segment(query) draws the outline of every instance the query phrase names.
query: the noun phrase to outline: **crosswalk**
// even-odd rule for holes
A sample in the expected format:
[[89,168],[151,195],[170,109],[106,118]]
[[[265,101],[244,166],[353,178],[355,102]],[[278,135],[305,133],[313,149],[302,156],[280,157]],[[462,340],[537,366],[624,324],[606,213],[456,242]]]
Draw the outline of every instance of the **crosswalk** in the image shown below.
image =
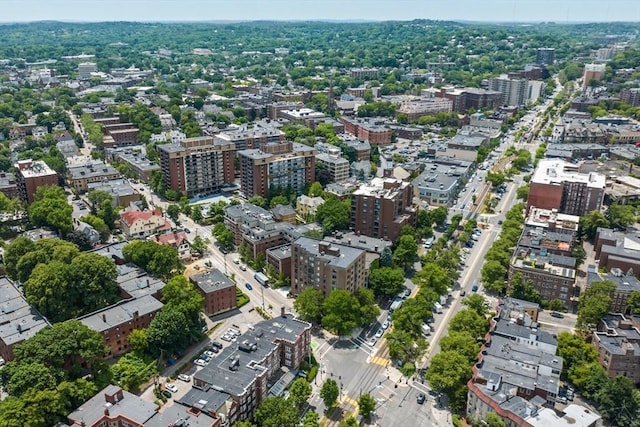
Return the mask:
[[390,361],[388,358],[380,357],[371,357],[369,361],[370,363],[375,364],[386,367],[389,366],[390,366]]

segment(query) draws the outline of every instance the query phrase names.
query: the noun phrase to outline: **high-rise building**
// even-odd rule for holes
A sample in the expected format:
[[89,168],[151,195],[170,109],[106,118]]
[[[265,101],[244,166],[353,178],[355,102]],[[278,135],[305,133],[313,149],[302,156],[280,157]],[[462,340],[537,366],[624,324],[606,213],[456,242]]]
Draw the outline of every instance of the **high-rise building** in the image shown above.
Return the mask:
[[157,148],[164,183],[166,187],[191,196],[199,194],[219,191],[223,186],[234,182],[234,144],[210,137],[202,137],[188,138],[179,142],[160,145]]
[[323,153],[316,155],[316,160],[319,165],[323,165],[328,170],[331,182],[340,182],[349,178],[350,170],[348,160],[338,155],[334,155]]
[[566,161],[555,159],[544,159],[539,162],[538,166],[531,179],[529,193],[527,201],[527,211],[533,206],[545,209],[555,209],[561,213],[582,216],[593,210],[599,210],[603,202],[605,185],[605,176],[595,172],[585,173],[580,173],[577,166]]
[[536,64],[545,65],[553,65],[555,60],[555,48],[538,48],[536,55]]
[[398,237],[403,226],[408,225],[415,226],[416,216],[416,210],[412,204],[413,193],[411,184],[391,178],[374,178],[370,184],[364,184],[352,194],[351,209],[351,228],[358,234],[395,241]]
[[635,107],[640,106],[640,88],[625,88],[620,91],[619,97],[620,95],[620,100]]
[[90,78],[91,77],[91,73],[93,73],[97,72],[97,67],[96,63],[88,62],[82,62],[84,63],[79,63],[77,68],[78,74],[78,78],[82,80],[85,80]]
[[314,148],[302,144],[286,141],[261,144],[259,149],[239,150],[241,174],[241,190],[247,198],[256,195],[268,197],[270,191],[286,190],[290,187],[296,194],[301,194],[306,184],[312,184],[315,180],[315,156],[317,152]]
[[521,105],[525,103],[527,88],[527,79],[511,78],[506,75],[500,75],[502,76],[488,79],[488,86],[489,90],[501,92],[503,96],[502,101],[502,105]]
[[320,241],[305,237],[300,237],[291,244],[291,292],[297,296],[305,289],[310,287],[321,290],[326,297],[331,291],[338,289],[354,292],[358,289],[366,286],[367,277],[366,258],[366,251],[356,248],[325,241]]
[[15,164],[15,168],[19,194],[22,201],[28,204],[34,201],[35,192],[38,187],[48,185],[53,186],[58,185],[58,178],[57,173],[50,168],[44,161],[28,159],[19,161]]
[[585,64],[584,68],[583,81],[583,88],[587,88],[592,80],[601,81],[604,77],[606,69],[606,64]]

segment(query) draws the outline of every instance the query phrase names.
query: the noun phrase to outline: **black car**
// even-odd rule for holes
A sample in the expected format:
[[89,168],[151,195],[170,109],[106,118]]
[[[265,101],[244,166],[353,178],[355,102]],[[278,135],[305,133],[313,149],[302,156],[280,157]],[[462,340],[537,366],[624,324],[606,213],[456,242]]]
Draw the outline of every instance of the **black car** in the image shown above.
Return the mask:
[[223,348],[223,345],[217,341],[213,341],[211,344],[211,347],[214,347],[220,350],[221,349]]
[[221,253],[225,254],[225,255],[229,253],[229,251],[223,247],[221,247],[219,248]]
[[421,393],[419,393],[416,398],[417,403],[419,404],[423,404],[426,398],[425,394]]
[[171,392],[170,392],[167,390],[162,390],[162,395],[168,399],[170,399],[172,396]]
[[556,312],[551,312],[551,314],[550,315],[555,318],[564,318],[564,315],[562,313]]

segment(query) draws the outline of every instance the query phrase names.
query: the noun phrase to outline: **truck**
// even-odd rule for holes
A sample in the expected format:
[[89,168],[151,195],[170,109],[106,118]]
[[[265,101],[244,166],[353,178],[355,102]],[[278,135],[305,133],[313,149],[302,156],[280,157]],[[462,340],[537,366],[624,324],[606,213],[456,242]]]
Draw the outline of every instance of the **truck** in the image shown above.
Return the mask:
[[401,307],[404,301],[405,300],[399,297],[395,297],[397,298],[394,298],[390,306],[389,311],[392,312],[397,309]]
[[258,272],[254,274],[254,279],[258,282],[264,287],[268,287],[269,285],[267,276],[262,273]]
[[439,297],[440,301],[440,305],[444,307],[445,305],[446,307],[448,299],[447,295],[442,295]]
[[441,304],[437,302],[433,304],[433,311],[436,313],[441,314],[443,312],[443,308]]
[[431,330],[430,326],[425,323],[421,326],[421,330],[422,334],[426,336],[431,334]]

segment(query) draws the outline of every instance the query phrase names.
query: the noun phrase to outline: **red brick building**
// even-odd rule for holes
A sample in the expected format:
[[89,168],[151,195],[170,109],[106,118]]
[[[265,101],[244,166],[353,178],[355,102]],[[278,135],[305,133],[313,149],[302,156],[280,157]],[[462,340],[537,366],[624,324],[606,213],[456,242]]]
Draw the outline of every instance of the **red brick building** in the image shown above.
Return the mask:
[[204,311],[209,316],[231,310],[236,308],[236,284],[216,268],[199,274],[192,275],[189,279],[194,286],[204,297]]
[[33,202],[36,189],[41,186],[54,186],[58,185],[58,174],[50,168],[44,161],[27,159],[18,161],[15,165],[16,176],[20,198],[24,202],[28,204]]

